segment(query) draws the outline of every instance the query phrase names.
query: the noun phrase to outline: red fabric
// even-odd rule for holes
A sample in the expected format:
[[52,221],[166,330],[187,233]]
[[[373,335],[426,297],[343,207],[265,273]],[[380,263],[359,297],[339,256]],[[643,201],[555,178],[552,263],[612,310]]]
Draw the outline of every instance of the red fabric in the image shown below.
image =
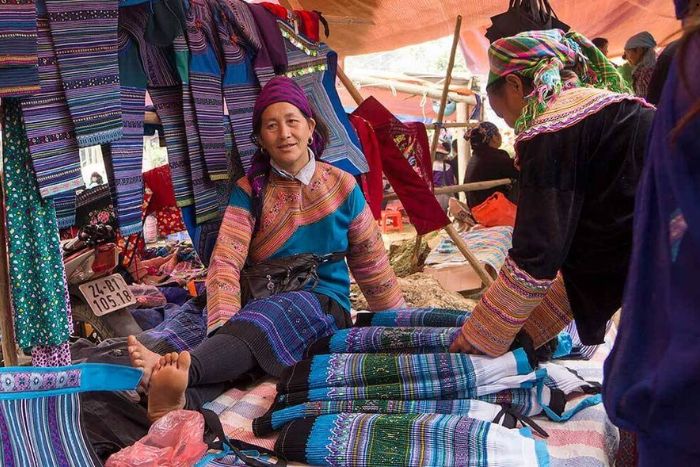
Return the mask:
[[[294,10],[293,12],[299,20],[300,33],[313,42],[320,42],[320,28],[319,24],[320,20],[318,14],[312,11],[302,10]],[[285,21],[290,21],[290,14],[288,10],[282,6],[266,2],[259,3],[277,17]]]
[[319,23],[319,18],[318,14],[312,11],[300,10],[294,10],[300,20],[302,34],[315,43],[320,41]]
[[429,161],[429,148],[424,126],[403,124],[374,98],[370,96],[352,114],[366,119],[373,128],[380,144],[383,170],[403,205],[418,234],[422,235],[443,228],[450,222],[431,190],[425,177],[432,179],[432,172],[423,167],[426,152]]
[[381,219],[381,210],[383,198],[383,172],[381,154],[381,148],[379,142],[372,126],[362,117],[355,115],[350,115],[350,121],[359,137],[362,149],[369,166],[369,172],[362,175],[362,188],[373,215],[376,220]]
[[432,162],[430,154],[427,132],[424,124],[420,122],[408,122],[403,124],[407,127],[406,134],[407,138],[405,140],[398,135],[395,139],[404,156],[417,174],[421,177],[432,193],[433,189],[433,181]]
[[148,203],[146,215],[166,207],[172,207],[176,206],[176,201],[172,182],[170,169],[168,165],[164,165],[143,173],[143,178],[145,187],[151,190],[153,194]]
[[156,215],[158,235],[164,237],[168,235],[186,230],[180,209],[177,207],[167,207],[157,211]]
[[288,19],[288,10],[285,8],[283,6],[267,2],[259,3],[273,14],[281,19],[286,20]]

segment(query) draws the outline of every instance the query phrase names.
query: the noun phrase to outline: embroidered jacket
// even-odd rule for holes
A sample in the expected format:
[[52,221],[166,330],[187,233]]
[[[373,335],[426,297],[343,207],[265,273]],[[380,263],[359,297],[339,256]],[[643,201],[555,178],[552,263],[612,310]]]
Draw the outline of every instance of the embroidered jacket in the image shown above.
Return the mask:
[[647,135],[654,112],[644,101],[631,96],[590,88],[573,88],[562,92],[526,130],[518,134],[516,141],[516,163],[520,169],[518,210],[513,236],[513,246],[497,280],[483,296],[462,329],[470,343],[488,355],[500,355],[507,351],[518,331],[524,328],[538,347],[555,336],[574,317],[583,343],[588,345],[602,343],[607,321],[620,306],[632,242],[632,218],[636,185],[642,168]]
[[383,310],[404,305],[403,297],[385,251],[380,232],[373,218],[360,189],[351,175],[326,163],[317,162],[314,174],[309,184],[304,186],[299,180],[284,178],[272,170],[263,200],[262,216],[257,230],[253,236],[254,219],[252,213],[251,187],[247,179],[242,177],[233,189],[212,256],[207,281],[208,307],[208,332],[212,331],[222,325],[240,309],[240,271],[249,255],[253,263],[303,253],[325,254],[346,251],[347,262],[341,261],[321,265],[318,270],[320,280],[313,291],[329,296],[349,311],[349,267],[368,301],[371,310]]

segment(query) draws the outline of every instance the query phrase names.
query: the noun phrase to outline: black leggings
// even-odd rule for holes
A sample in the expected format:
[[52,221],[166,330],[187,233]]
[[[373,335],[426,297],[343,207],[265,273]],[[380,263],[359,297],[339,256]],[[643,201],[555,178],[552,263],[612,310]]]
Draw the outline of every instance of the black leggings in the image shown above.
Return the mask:
[[[230,322],[212,336],[207,338],[191,352],[192,360],[189,372],[188,388],[186,392],[186,408],[190,410],[197,410],[204,404],[213,400],[235,384],[246,380],[247,375],[260,375],[262,372],[255,357],[246,343],[241,339],[230,333],[232,323]],[[349,314],[344,310],[333,300],[326,296],[319,294],[315,294],[325,312],[333,317],[339,330],[352,325]]]
[[243,376],[250,373],[258,368],[257,361],[246,344],[237,337],[229,334],[218,333],[206,339],[195,349],[191,352],[192,360],[189,372],[188,388],[186,392],[186,408],[190,410],[197,410],[205,403],[213,400],[228,389]]

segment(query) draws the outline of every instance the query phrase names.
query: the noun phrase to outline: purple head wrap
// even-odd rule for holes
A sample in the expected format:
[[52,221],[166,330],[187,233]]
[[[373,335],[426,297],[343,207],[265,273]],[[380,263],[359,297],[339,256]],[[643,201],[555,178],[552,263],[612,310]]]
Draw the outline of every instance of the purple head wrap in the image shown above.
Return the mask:
[[[308,118],[315,117],[312,108],[302,88],[292,79],[285,76],[275,76],[262,89],[253,108],[253,128],[256,133],[260,131],[262,114],[266,108],[275,103],[286,102],[295,106]],[[256,218],[256,224],[260,213],[262,194],[266,185],[271,166],[269,154],[263,152],[260,146],[254,155],[246,175],[252,187],[254,214]],[[325,147],[325,139],[319,131],[318,126],[312,137],[312,141],[309,146],[316,158],[320,159]]]

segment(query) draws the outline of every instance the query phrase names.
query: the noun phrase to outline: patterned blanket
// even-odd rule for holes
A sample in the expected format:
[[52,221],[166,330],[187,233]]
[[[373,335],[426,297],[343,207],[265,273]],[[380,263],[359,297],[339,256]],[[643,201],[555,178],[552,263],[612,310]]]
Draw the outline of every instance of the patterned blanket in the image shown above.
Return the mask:
[[[504,262],[512,243],[512,227],[506,226],[481,228],[460,234],[471,251],[481,263],[491,266],[495,271],[499,271]],[[426,265],[439,265],[463,263],[466,261],[464,257],[449,238],[445,237],[437,247],[430,253],[425,262]]]
[[[549,438],[545,439],[550,455],[550,463],[551,467],[580,466],[593,467],[613,465],[619,441],[619,431],[609,420],[601,403],[581,410],[565,423],[559,423],[547,420],[543,415],[536,418],[537,423],[549,433]],[[273,448],[279,435],[279,431],[264,437],[256,437],[253,432],[252,425],[254,419],[265,414],[273,404],[276,394],[276,379],[266,379],[244,389],[232,389],[209,404],[210,408],[219,414],[225,431],[231,437],[269,449]],[[606,337],[606,343],[601,345],[590,361],[557,361],[576,371],[583,378],[589,381],[601,381],[603,362],[609,353],[616,334],[616,329],[613,325]],[[581,395],[567,402],[567,408],[574,406],[587,395]],[[216,465],[234,465],[232,461],[228,463],[222,462]]]

